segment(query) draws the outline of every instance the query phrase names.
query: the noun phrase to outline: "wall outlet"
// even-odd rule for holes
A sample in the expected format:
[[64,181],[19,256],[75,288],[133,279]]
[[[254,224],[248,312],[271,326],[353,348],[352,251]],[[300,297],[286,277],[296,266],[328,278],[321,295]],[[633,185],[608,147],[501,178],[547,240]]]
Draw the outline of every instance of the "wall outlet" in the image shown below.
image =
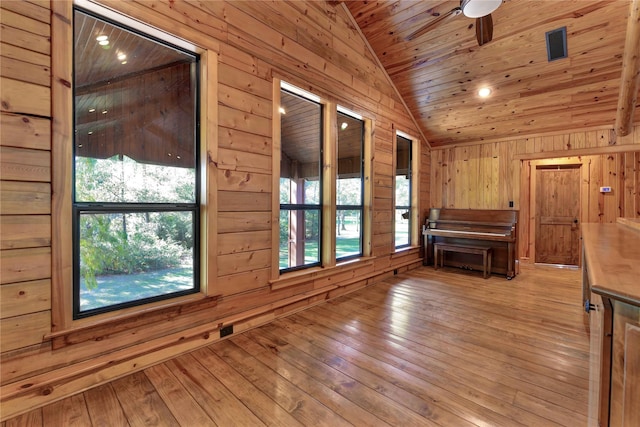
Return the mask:
[[600,192],[603,193],[608,193],[612,192],[612,188],[608,186],[602,186],[604,187],[600,187]]
[[220,328],[220,338],[226,337],[227,336],[233,334],[233,325],[230,325]]

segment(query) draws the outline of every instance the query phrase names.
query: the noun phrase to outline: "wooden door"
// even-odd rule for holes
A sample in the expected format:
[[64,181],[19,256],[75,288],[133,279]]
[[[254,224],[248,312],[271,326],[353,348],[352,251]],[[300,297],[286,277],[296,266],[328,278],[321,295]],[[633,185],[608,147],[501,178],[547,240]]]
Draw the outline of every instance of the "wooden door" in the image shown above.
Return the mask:
[[537,166],[536,173],[535,258],[535,262],[542,263],[568,265],[580,265],[580,246],[579,242],[580,234],[579,224],[580,212],[580,165],[565,165],[563,166]]

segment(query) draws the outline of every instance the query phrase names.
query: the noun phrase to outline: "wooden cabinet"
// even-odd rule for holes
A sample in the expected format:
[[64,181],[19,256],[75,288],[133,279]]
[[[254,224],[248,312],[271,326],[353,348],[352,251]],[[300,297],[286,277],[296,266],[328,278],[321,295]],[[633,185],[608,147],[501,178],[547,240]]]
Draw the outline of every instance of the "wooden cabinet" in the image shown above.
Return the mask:
[[640,426],[640,376],[639,367],[640,361],[640,307],[613,300],[613,331],[611,361],[611,381],[609,426]]
[[590,377],[589,400],[589,426],[610,427],[640,426],[640,307],[591,293],[590,332]]
[[589,313],[590,347],[589,427],[621,427],[640,426],[640,279],[640,232],[615,224],[586,224],[583,228],[583,295],[585,307]]
[[588,415],[590,427],[603,426],[608,425],[609,413],[610,374],[612,333],[612,310],[609,299],[604,299],[598,294],[590,293],[590,298],[588,304],[592,304],[589,318],[590,334],[590,357],[589,411]]

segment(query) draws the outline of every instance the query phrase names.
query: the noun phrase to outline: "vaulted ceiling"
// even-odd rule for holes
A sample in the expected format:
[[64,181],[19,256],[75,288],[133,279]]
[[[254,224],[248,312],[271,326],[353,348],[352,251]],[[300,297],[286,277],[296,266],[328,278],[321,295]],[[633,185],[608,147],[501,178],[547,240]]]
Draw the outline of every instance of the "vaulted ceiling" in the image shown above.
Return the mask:
[[[432,146],[554,132],[559,132],[614,125],[619,94],[629,1],[623,0],[602,1],[580,0],[506,0],[493,14],[493,40],[479,47],[476,38],[475,20],[461,14],[443,19],[421,36],[408,40],[409,35],[431,21],[460,5],[458,0],[367,0],[344,2],[393,82],[424,135]],[[548,62],[545,33],[566,26],[568,58]],[[483,99],[476,93],[483,86],[491,88],[491,95]],[[637,108],[635,122],[640,120]]]

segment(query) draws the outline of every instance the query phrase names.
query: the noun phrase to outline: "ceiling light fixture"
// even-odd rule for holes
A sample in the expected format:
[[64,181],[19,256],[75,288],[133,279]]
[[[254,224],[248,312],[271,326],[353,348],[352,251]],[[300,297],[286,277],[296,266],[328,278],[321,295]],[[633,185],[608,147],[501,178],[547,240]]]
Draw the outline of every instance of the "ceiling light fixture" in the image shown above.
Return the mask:
[[344,130],[348,127],[348,123],[346,122],[342,122],[341,126],[341,130]]
[[117,58],[118,60],[123,61],[127,58],[126,54],[120,52],[119,54],[118,52]]
[[484,98],[488,97],[491,93],[491,89],[487,87],[482,87],[484,88],[479,89],[478,94],[480,97]]
[[483,17],[490,14],[498,8],[501,4],[503,0],[461,0],[461,3],[460,7],[464,15],[470,18],[476,18]]
[[107,40],[101,40],[103,41],[99,41],[98,44],[102,46],[106,46],[109,45],[109,41]]
[[286,110],[282,107],[279,107],[279,113],[282,114],[286,114]]
[[95,38],[98,42],[102,41],[106,41],[108,40],[108,36],[106,35],[101,35]]

